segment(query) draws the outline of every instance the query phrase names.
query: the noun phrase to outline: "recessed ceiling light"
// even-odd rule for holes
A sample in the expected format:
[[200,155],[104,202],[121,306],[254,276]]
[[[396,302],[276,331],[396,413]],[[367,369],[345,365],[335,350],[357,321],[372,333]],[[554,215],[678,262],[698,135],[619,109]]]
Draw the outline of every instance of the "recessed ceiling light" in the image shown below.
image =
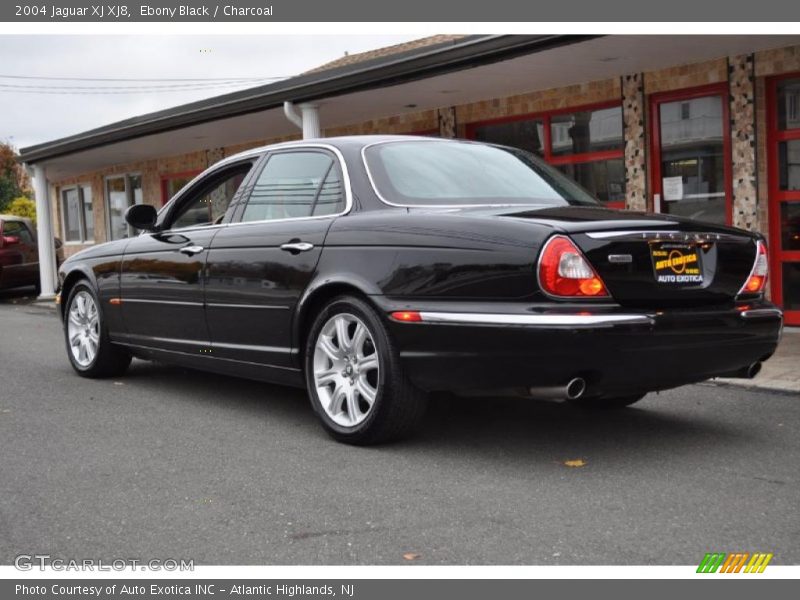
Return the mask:
[[416,108],[418,105],[415,103],[410,103],[403,106],[406,108]]
[[600,62],[605,62],[603,63],[614,62],[620,59],[619,58],[619,57],[612,56],[610,57],[604,57],[597,59],[599,63]]
[[439,93],[444,94],[452,94],[460,92],[460,90],[454,89],[443,89],[445,90],[440,90]]

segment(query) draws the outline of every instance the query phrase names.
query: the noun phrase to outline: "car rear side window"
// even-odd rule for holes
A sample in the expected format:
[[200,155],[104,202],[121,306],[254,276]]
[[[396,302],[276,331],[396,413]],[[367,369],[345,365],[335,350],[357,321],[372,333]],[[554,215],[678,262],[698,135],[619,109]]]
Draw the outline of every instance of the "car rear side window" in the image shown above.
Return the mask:
[[473,143],[451,141],[412,140],[408,141],[381,143],[367,147],[364,154],[367,167],[376,190],[383,201],[404,206],[440,206],[510,204],[532,204],[552,206],[578,205],[596,205],[597,201],[577,185],[530,153],[517,149]]
[[338,214],[344,207],[342,179],[335,159],[329,153],[312,151],[293,151],[272,155],[257,179],[242,216],[242,221],[261,221]]

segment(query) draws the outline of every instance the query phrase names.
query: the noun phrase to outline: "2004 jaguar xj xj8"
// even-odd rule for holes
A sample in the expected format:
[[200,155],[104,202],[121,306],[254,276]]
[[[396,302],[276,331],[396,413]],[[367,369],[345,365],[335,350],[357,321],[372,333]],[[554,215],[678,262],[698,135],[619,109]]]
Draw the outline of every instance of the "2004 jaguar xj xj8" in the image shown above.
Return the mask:
[[782,328],[782,312],[764,299],[768,251],[758,234],[670,216],[605,209],[585,191],[534,156],[516,149],[461,141],[408,137],[346,137],[272,145],[227,158],[194,179],[159,211],[146,204],[132,205],[126,215],[132,237],[92,247],[69,258],[58,270],[67,356],[77,373],[88,378],[120,375],[134,356],[306,388],[325,430],[340,441],[363,445],[398,438],[411,432],[424,412],[427,392],[519,392],[531,397],[562,398],[591,409],[628,406],[648,393],[720,376],[750,377],[775,350]]

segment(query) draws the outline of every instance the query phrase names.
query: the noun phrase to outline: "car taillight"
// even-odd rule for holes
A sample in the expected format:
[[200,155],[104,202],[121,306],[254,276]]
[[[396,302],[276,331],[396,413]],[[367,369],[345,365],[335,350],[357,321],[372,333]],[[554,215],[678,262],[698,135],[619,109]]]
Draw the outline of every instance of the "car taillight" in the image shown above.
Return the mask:
[[759,240],[757,243],[757,249],[756,256],[753,267],[747,280],[739,292],[739,294],[751,294],[763,292],[766,286],[768,275],[768,255],[765,243]]
[[553,296],[566,297],[592,297],[596,298],[609,297],[609,294],[602,280],[596,273],[582,253],[570,239],[564,236],[557,235],[550,238],[543,248],[539,262],[538,271],[540,285],[545,292]]

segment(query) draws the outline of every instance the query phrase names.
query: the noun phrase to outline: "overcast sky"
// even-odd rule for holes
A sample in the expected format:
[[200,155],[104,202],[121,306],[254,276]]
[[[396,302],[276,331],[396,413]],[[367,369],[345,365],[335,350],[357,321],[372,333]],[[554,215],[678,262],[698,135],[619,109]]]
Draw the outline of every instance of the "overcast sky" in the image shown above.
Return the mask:
[[[55,139],[130,117],[255,85],[165,91],[163,85],[198,85],[198,82],[180,82],[175,79],[200,78],[236,78],[292,76],[344,55],[404,42],[419,36],[382,35],[312,36],[289,35],[285,36],[96,36],[0,35],[0,140],[9,141],[19,148]],[[165,79],[169,81],[131,82],[66,81],[22,79],[18,76],[76,78]],[[80,88],[115,87],[114,93],[89,94],[95,90],[73,89],[74,94],[52,93],[65,86]],[[130,93],[120,87],[151,87]],[[219,85],[215,82],[201,82],[200,86]],[[151,89],[161,85],[159,92]]]

